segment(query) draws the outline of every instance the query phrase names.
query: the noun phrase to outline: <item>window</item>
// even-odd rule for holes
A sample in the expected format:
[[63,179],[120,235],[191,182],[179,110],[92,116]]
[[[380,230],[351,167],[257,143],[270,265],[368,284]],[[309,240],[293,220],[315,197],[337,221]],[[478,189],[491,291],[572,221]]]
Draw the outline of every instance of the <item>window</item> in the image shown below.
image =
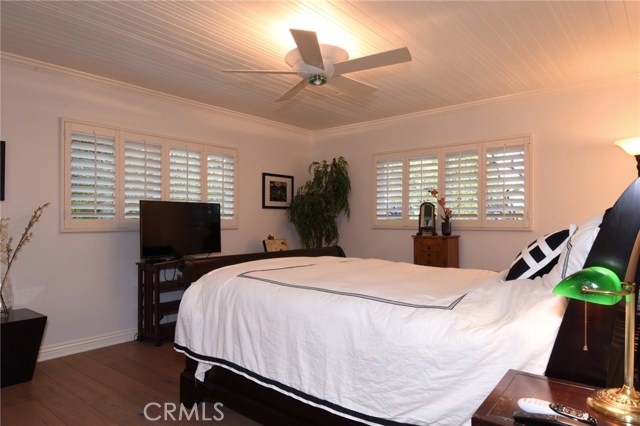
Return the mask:
[[390,157],[380,156],[376,162],[376,186],[377,190],[376,199],[376,221],[399,221],[403,219],[403,161],[402,157]]
[[530,210],[530,136],[519,137],[454,146],[446,146],[429,149],[405,151],[375,155],[376,175],[376,214],[374,220],[374,227],[416,227],[419,205],[424,201],[437,202],[429,191],[436,188],[446,199],[446,205],[453,210],[452,219],[458,228],[529,229],[531,225]]
[[75,125],[68,133],[65,146],[65,184],[64,193],[66,201],[66,208],[65,215],[71,222],[79,222],[90,221],[96,223],[99,230],[114,226],[116,215],[116,146],[117,134],[112,129],[79,125]]
[[235,149],[187,141],[182,141],[106,127],[63,120],[63,200],[64,212],[61,225],[64,231],[92,231],[137,229],[139,216],[139,200],[148,199],[221,203],[223,229],[237,226],[235,174],[237,163],[237,153]]
[[447,207],[451,209],[457,221],[465,221],[470,224],[478,225],[480,204],[479,206],[479,178],[480,174],[479,165],[479,145],[468,145],[455,148],[450,148],[446,149],[444,155],[445,159],[444,164],[444,184],[440,187],[444,188],[444,192],[440,191],[446,200]]
[[202,173],[201,162],[201,152],[195,147],[190,148],[187,146],[179,148],[173,147],[169,147],[169,199],[172,201],[182,201],[199,202],[201,199],[201,177]]
[[207,152],[207,202],[216,203],[221,204],[221,216],[223,220],[232,220],[235,216],[235,199],[236,195],[235,178],[235,160],[236,156],[234,151],[218,148],[217,151],[211,151]]
[[525,150],[524,144],[509,145],[505,144],[488,144],[485,148],[486,174],[485,193],[485,218],[490,222],[504,224],[523,223],[527,223],[527,207],[526,180],[527,172]]
[[439,156],[437,151],[432,150],[414,153],[408,157],[408,206],[409,210],[408,215],[410,220],[417,221],[419,216],[419,208],[422,203],[434,197],[432,197],[429,191],[438,187]]
[[141,135],[126,133],[124,144],[124,218],[131,220],[139,218],[139,199],[161,200],[162,196],[162,143],[160,139]]

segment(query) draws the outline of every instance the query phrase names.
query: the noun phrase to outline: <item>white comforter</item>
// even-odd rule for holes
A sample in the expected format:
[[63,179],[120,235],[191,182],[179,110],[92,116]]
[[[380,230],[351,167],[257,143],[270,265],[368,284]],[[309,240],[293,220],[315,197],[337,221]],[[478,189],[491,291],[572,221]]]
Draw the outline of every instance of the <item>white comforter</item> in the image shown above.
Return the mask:
[[175,338],[176,349],[199,361],[198,376],[201,380],[211,365],[221,365],[296,398],[368,424],[378,424],[380,419],[415,425],[436,425],[449,426],[467,423],[473,413],[509,368],[538,373],[544,372],[566,304],[563,298],[550,294],[554,284],[543,279],[502,282],[503,273],[479,270],[445,269],[371,259],[321,257],[270,259],[235,265],[213,271],[189,287],[181,302]]

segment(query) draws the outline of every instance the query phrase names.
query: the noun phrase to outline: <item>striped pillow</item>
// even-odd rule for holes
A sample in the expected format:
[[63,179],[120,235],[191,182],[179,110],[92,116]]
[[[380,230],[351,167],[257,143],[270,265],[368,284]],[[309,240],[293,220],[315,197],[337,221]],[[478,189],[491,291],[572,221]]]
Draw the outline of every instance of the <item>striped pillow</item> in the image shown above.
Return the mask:
[[511,265],[505,280],[526,279],[532,279],[543,275],[549,272],[555,266],[566,243],[576,227],[571,228],[547,234],[530,244],[520,252]]

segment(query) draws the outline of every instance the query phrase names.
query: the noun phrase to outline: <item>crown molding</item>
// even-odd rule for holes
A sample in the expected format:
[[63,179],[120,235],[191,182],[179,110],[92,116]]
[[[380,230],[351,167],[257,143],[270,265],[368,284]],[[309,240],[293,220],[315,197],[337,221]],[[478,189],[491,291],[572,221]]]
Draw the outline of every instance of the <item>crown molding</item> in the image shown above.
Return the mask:
[[312,131],[293,126],[230,110],[150,89],[80,71],[32,59],[1,51],[1,63],[38,72],[59,76],[100,86],[122,90],[131,93],[158,98],[168,102],[206,110],[232,118],[245,120],[249,120],[255,123],[296,133],[307,138],[311,137]]
[[502,96],[461,104],[454,105],[387,118],[334,127],[321,130],[309,130],[218,107],[130,84],[106,78],[5,52],[1,52],[2,62],[8,64],[38,72],[42,72],[82,81],[101,86],[114,88],[133,93],[159,98],[169,102],[203,109],[232,118],[247,120],[274,128],[296,133],[310,141],[314,141],[316,137],[321,136],[360,131],[365,128],[370,131],[374,127],[385,127],[406,123],[407,121],[456,112],[466,111],[520,100],[563,93],[596,89],[640,82],[640,74],[633,74],[569,85],[543,89]]
[[529,99],[557,94],[599,89],[603,88],[636,83],[640,83],[640,74],[628,74],[616,77],[596,80],[576,84],[554,87],[496,97],[467,103],[454,105],[387,118],[318,130],[313,132],[313,137],[349,132],[357,132],[364,128],[370,130],[374,127],[387,127],[393,125],[404,124],[408,121],[445,114],[456,112],[468,111],[494,105],[504,104],[515,101]]

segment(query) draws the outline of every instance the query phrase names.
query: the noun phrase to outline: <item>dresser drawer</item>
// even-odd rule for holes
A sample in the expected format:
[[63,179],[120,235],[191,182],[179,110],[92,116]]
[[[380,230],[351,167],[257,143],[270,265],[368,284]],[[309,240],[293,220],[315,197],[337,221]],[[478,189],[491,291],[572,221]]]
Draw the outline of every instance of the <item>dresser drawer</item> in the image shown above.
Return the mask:
[[428,245],[423,244],[419,244],[414,247],[414,249],[416,254],[422,254],[426,255],[439,254],[443,253],[445,250],[443,246],[439,244],[432,244],[434,245],[426,244]]
[[416,256],[415,263],[420,265],[431,266],[445,267],[447,266],[445,257],[443,256],[441,252],[436,253],[432,253],[418,254]]

